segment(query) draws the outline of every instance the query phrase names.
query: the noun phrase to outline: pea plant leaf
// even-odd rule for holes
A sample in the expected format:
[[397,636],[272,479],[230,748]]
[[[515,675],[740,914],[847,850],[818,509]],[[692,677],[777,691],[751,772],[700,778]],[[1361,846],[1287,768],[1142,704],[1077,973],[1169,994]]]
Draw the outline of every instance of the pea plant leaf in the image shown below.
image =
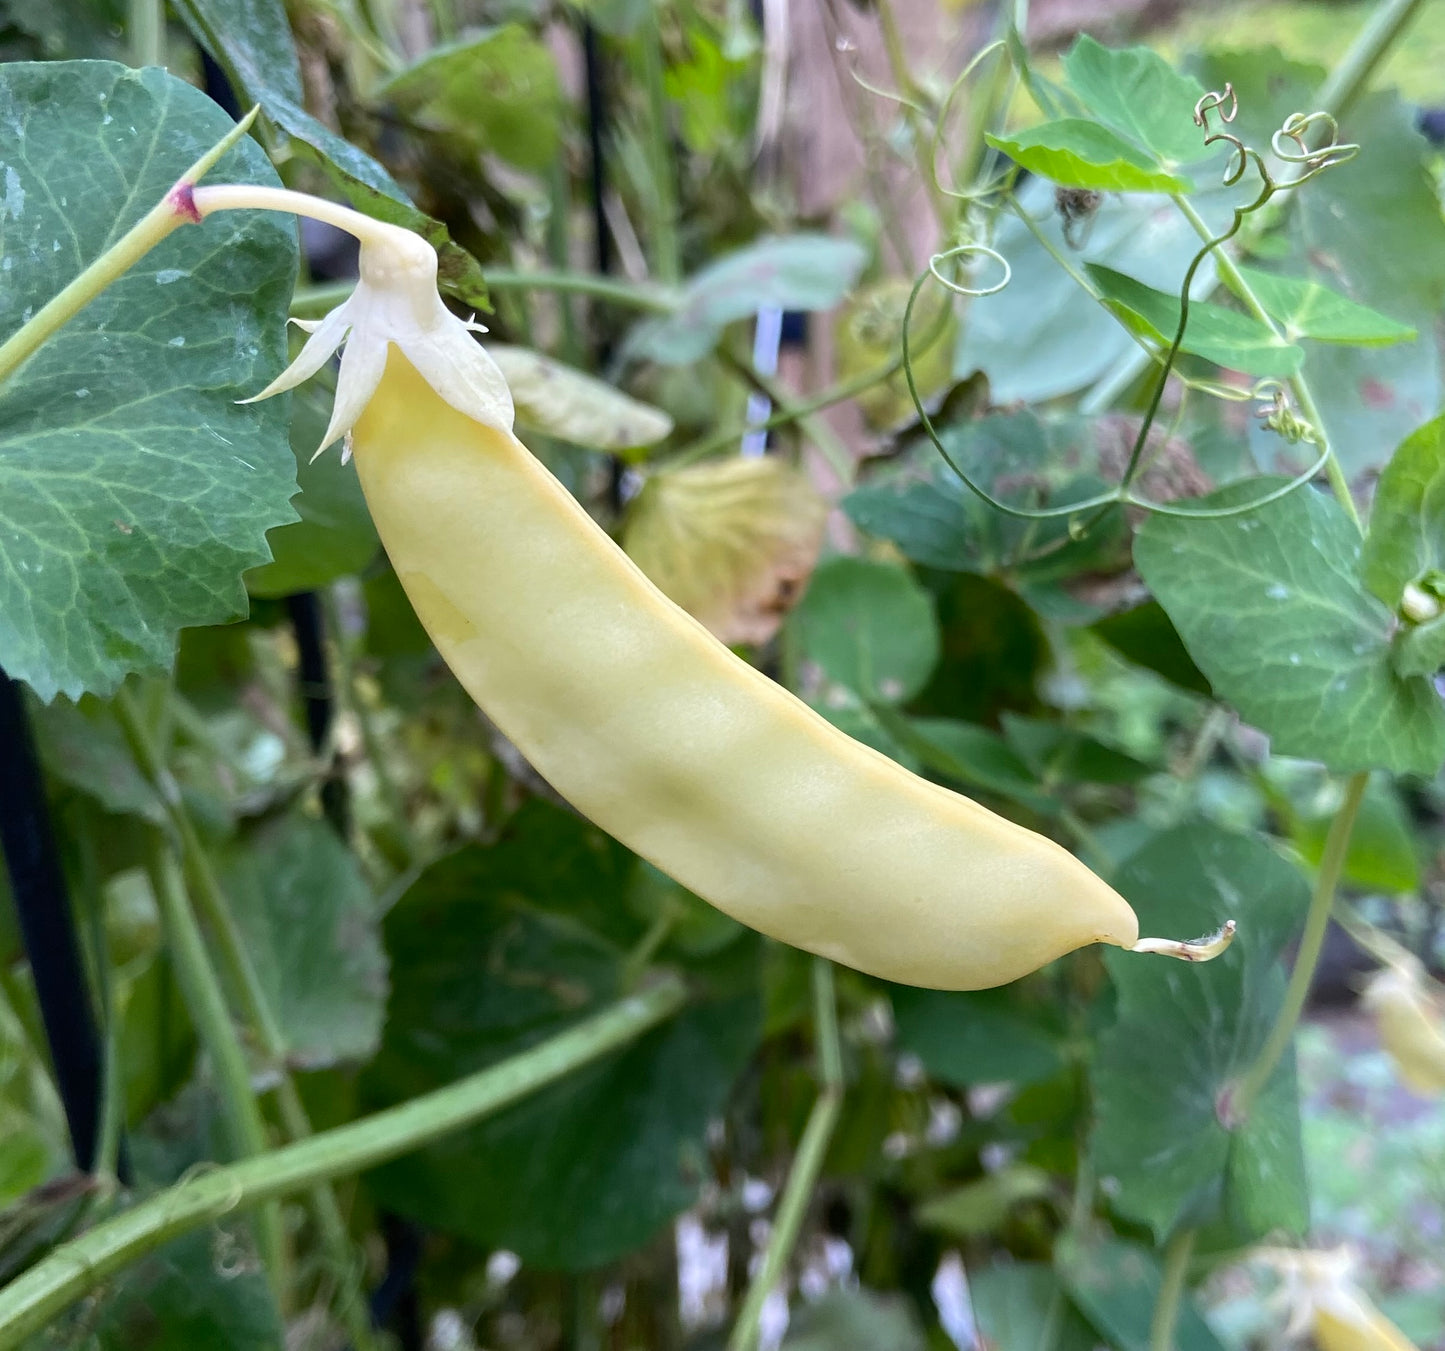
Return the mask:
[[524,426],[587,448],[619,452],[632,451],[655,444],[672,433],[672,419],[659,409],[635,399],[603,381],[534,350],[490,343],[487,350],[505,377],[512,394],[517,420]]
[[1110,951],[1104,955],[1118,994],[1118,1023],[1100,1036],[1094,1079],[1098,1118],[1089,1148],[1119,1211],[1149,1226],[1161,1240],[1178,1224],[1224,1223],[1245,1242],[1276,1229],[1302,1233],[1307,1214],[1293,1061],[1283,1060],[1252,1107],[1244,1127],[1232,1122],[1228,1097],[1237,1078],[1252,1064],[1274,1022],[1285,988],[1279,956],[1302,923],[1310,895],[1303,875],[1256,837],[1230,833],[1201,820],[1163,832],[1130,856],[1112,881],[1138,912],[1144,933],[1191,936],[1215,930],[1230,917],[1240,926],[1231,949],[1207,965],[1195,966]]
[[645,321],[630,332],[623,348],[628,357],[649,359],[663,365],[680,365],[698,361],[714,349],[727,325],[767,307],[806,311],[827,310],[841,302],[852,290],[866,261],[866,250],[855,240],[813,234],[768,237],[719,258],[687,280],[673,313]]
[[557,157],[564,100],[555,62],[547,46],[519,24],[510,23],[436,47],[419,60],[393,75],[374,92],[377,99],[390,102],[425,126],[458,135],[477,148],[529,170],[544,170]]
[[[368,1182],[378,1202],[434,1228],[514,1251],[529,1263],[552,1269],[588,1269],[631,1251],[694,1201],[704,1176],[704,1132],[756,1043],[760,1005],[751,981],[758,950],[750,940],[727,945],[714,966],[694,965],[704,997],[667,1025],[498,1116],[374,1172]],[[363,1094],[375,1105],[402,1101],[520,1051],[572,1024],[622,992],[627,951],[644,934],[645,920],[627,903],[638,861],[619,844],[569,813],[534,799],[513,818],[500,842],[489,848],[468,846],[426,869],[386,917],[393,990],[382,1049],[363,1079]]]
[[332,394],[323,380],[312,380],[293,394],[290,436],[299,493],[293,502],[300,519],[272,530],[267,537],[273,560],[245,574],[246,590],[254,597],[275,598],[326,587],[339,578],[361,572],[375,555],[380,545],[355,470],[334,455],[313,458],[329,420]]
[[176,9],[196,39],[222,67],[236,92],[261,105],[266,115],[333,179],[355,208],[373,217],[417,232],[439,251],[439,283],[466,303],[489,309],[487,290],[477,261],[452,241],[445,225],[417,209],[381,163],[306,112],[296,50],[283,0],[176,0]]
[[357,861],[329,826],[302,816],[290,816],[245,834],[224,858],[222,874],[242,932],[286,1040],[289,1062],[307,1068],[368,1059],[378,1044],[387,991],[387,966],[375,919],[375,901]]
[[[1011,1261],[969,1270],[969,1288],[979,1332],[987,1339],[985,1345],[1007,1351],[1051,1345],[1057,1351],[1095,1351],[1098,1337],[1064,1293],[1054,1269],[1048,1264]],[[1053,1313],[1056,1307],[1062,1311],[1061,1317]]]
[[[1257,376],[1288,376],[1299,370],[1304,354],[1298,346],[1281,340],[1268,326],[1251,316],[1202,301],[1192,301],[1181,349],[1234,370]],[[1172,342],[1180,321],[1179,295],[1153,289],[1130,276],[1098,264],[1088,264],[1086,270],[1112,311],[1133,329],[1165,348]]]
[[[1139,571],[1174,624],[1190,654],[1218,695],[1271,737],[1275,753],[1313,759],[1340,773],[1375,768],[1433,776],[1445,759],[1445,708],[1429,679],[1402,676],[1392,667],[1391,644],[1396,616],[1365,588],[1360,576],[1360,539],[1354,526],[1332,499],[1306,488],[1242,515],[1200,521],[1153,516],[1135,536],[1134,557]],[[1266,478],[1239,482],[1200,500],[1200,506],[1221,507],[1249,502],[1279,481]]]
[[1011,136],[985,135],[988,144],[1010,157],[1018,165],[1061,186],[1105,191],[1185,193],[1193,189],[1189,180],[1159,168],[1150,155],[1101,123],[1081,118],[1064,118],[1044,123]]
[[[1157,1255],[1142,1245],[1114,1239],[1090,1242],[1066,1234],[1057,1247],[1055,1262],[1060,1282],[1077,1308],[1109,1346],[1120,1351],[1152,1351],[1151,1326],[1164,1278]],[[1182,1299],[1171,1343],[1179,1351],[1224,1351],[1224,1346],[1202,1317],[1191,1298]]]
[[789,617],[789,628],[803,655],[817,663],[827,677],[867,702],[902,703],[922,690],[939,657],[939,629],[930,598],[904,568],[841,555],[825,562],[815,572],[803,599]]
[[[1382,349],[1301,340],[1308,349],[1310,381],[1336,454],[1351,477],[1380,468],[1391,447],[1442,407],[1441,363],[1434,321],[1445,301],[1445,225],[1429,164],[1433,149],[1416,128],[1417,109],[1392,90],[1364,94],[1351,108],[1346,136],[1368,150],[1313,180],[1289,214],[1287,267],[1420,331],[1417,338]],[[1215,89],[1232,80],[1241,102],[1236,132],[1261,145],[1289,111],[1312,107],[1323,72],[1256,52],[1205,56],[1201,77]],[[1277,440],[1257,431],[1252,437],[1259,462],[1268,465],[1279,448]]]
[[899,1048],[917,1056],[932,1079],[957,1088],[1002,1081],[1023,1084],[1045,1081],[1060,1072],[1065,1065],[1064,1029],[1047,1007],[1031,1007],[1011,988],[957,993],[894,985],[890,990]]
[[1393,610],[1399,607],[1407,584],[1430,583],[1434,573],[1445,583],[1445,417],[1437,418],[1418,428],[1399,445],[1378,480],[1361,560],[1362,577],[1369,590]]
[[1069,85],[1094,115],[1152,153],[1165,169],[1193,163],[1215,152],[1204,144],[1204,132],[1193,122],[1194,108],[1205,91],[1195,78],[1178,73],[1159,54],[1143,46],[1121,49],[1107,48],[1088,35],[1081,35],[1062,60]]
[[[264,385],[285,360],[284,320],[296,272],[295,227],[270,213],[223,213],[205,224],[176,231],[55,336],[0,388],[0,664],[48,701],[56,694],[109,693],[131,672],[163,669],[172,659],[179,627],[226,621],[246,610],[241,572],[267,558],[265,531],[293,518],[294,462],[286,444],[286,400],[241,406],[235,399]],[[0,333],[9,336],[163,196],[181,172],[232,127],[225,113],[192,87],[157,69],[136,71],[107,62],[0,66],[0,123],[13,130],[4,153],[5,204],[0,209]],[[279,182],[255,143],[243,139],[214,172],[235,182]]]
[[1363,346],[1384,346],[1414,340],[1419,331],[1353,301],[1324,285],[1306,279],[1263,272],[1253,268],[1240,267],[1239,272],[1264,310],[1284,327],[1290,340],[1304,338],[1322,342]]
[[[1106,195],[1075,250],[1065,238],[1050,183],[1031,178],[1018,192],[1020,206],[1032,218],[1029,226],[1008,212],[1000,220],[993,244],[1012,264],[1012,279],[1002,291],[971,301],[955,355],[954,373],[962,378],[978,370],[987,374],[993,403],[1034,402],[1078,390],[1107,375],[1134,347],[1134,341],[1113,316],[1097,303],[1056,259],[1068,256],[1121,268],[1151,287],[1176,290],[1200,239],[1170,202],[1155,195]],[[1195,194],[1193,204],[1212,229],[1220,229],[1229,217],[1230,191],[1213,189]],[[1205,262],[1201,271],[1212,276],[1212,264]],[[1050,247],[1033,236],[1035,228]]]

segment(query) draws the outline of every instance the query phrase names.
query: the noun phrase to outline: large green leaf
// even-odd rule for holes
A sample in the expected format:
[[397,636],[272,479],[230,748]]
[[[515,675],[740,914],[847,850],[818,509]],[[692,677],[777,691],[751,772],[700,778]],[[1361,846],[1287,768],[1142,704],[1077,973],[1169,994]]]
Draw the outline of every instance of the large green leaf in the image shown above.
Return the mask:
[[386,959],[380,945],[372,894],[355,859],[329,827],[318,821],[293,815],[245,835],[224,861],[223,879],[257,971],[285,1037],[289,1062],[308,1068],[368,1058],[378,1045],[387,989]]
[[[756,1042],[760,1009],[748,976],[757,961],[752,942],[735,942],[717,960],[739,975],[718,974],[707,997],[670,1023],[511,1110],[372,1174],[369,1185],[382,1204],[432,1227],[461,1234],[480,1244],[509,1248],[540,1267],[578,1269],[605,1263],[638,1246],[695,1199],[704,1174],[704,1133]],[[628,903],[637,862],[625,849],[571,814],[534,800],[513,820],[503,841],[490,848],[469,846],[427,869],[386,918],[393,988],[383,1047],[364,1080],[366,1096],[376,1104],[400,1101],[531,1047],[619,994],[627,975],[626,952],[642,937],[644,920]]]
[[944,1084],[960,1087],[996,1082],[1033,1083],[1049,1079],[1064,1067],[1063,1031],[1048,1008],[1029,1006],[1012,988],[973,992],[947,992],[897,986],[890,988],[899,1048],[917,1056],[931,1077]]
[[262,106],[267,116],[325,170],[357,209],[373,217],[418,232],[439,250],[439,283],[467,303],[487,308],[487,290],[476,260],[452,241],[444,224],[417,210],[401,187],[378,161],[328,128],[304,109],[300,69],[283,0],[175,0],[176,8],[196,38],[222,66],[236,91]]
[[1321,342],[1366,346],[1384,346],[1414,340],[1419,331],[1351,300],[1328,287],[1302,278],[1279,275],[1241,266],[1239,272],[1266,313],[1284,326],[1288,339],[1306,338]]
[[765,238],[716,260],[690,278],[680,295],[675,313],[643,322],[629,334],[625,347],[628,356],[647,358],[667,366],[696,362],[714,349],[728,324],[751,316],[764,307],[809,311],[829,309],[843,300],[855,284],[866,260],[866,250],[854,240],[820,235],[797,235]]
[[[1205,521],[1154,516],[1138,533],[1134,551],[1138,569],[1174,623],[1190,653],[1218,695],[1270,736],[1276,753],[1318,760],[1340,773],[1372,768],[1433,775],[1445,759],[1445,708],[1429,679],[1397,675],[1390,660],[1394,614],[1366,590],[1359,577],[1360,537],[1334,500],[1305,488],[1246,514]],[[1261,478],[1233,485],[1201,500],[1204,506],[1221,507],[1251,500],[1279,481]]]
[[285,1341],[282,1322],[260,1263],[243,1230],[228,1225],[178,1238],[129,1268],[114,1282],[99,1309],[90,1312],[96,1327],[91,1339],[71,1344],[93,1346],[99,1351],[282,1351]]
[[1098,1119],[1090,1142],[1094,1163],[1118,1210],[1164,1237],[1179,1224],[1225,1223],[1245,1242],[1277,1229],[1302,1233],[1307,1217],[1293,1060],[1279,1064],[1242,1126],[1230,1117],[1230,1093],[1239,1076],[1252,1064],[1274,1023],[1285,987],[1278,957],[1303,922],[1310,895],[1304,876],[1260,840],[1198,821],[1165,832],[1128,857],[1112,882],[1136,909],[1144,933],[1188,937],[1213,930],[1232,917],[1240,929],[1227,953],[1202,966],[1109,951],[1104,955],[1118,993],[1118,1023],[1100,1037],[1094,1080]]
[[290,437],[299,492],[294,502],[300,519],[272,531],[268,536],[273,561],[247,573],[245,581],[251,596],[275,597],[322,588],[342,577],[360,572],[377,553],[379,543],[356,472],[335,453],[313,458],[330,416],[332,394],[323,381],[311,381],[293,395]]
[[1107,48],[1087,35],[1081,35],[1062,61],[1071,88],[1097,117],[1151,152],[1165,168],[1193,163],[1215,152],[1204,144],[1204,131],[1194,124],[1194,107],[1205,92],[1197,80],[1174,70],[1159,54],[1144,46],[1121,49]]
[[1440,417],[1417,429],[1398,446],[1377,483],[1361,564],[1363,580],[1371,592],[1394,610],[1400,605],[1407,584],[1431,580],[1432,572],[1445,584],[1445,417]]
[[903,568],[841,555],[824,563],[815,572],[803,600],[790,615],[789,626],[803,654],[817,663],[828,677],[867,702],[902,703],[923,688],[940,654],[938,625],[928,595]]
[[393,76],[376,90],[377,98],[390,100],[424,125],[458,135],[482,151],[533,171],[546,168],[558,155],[563,96],[554,59],[545,44],[515,22],[439,46]]
[[831,1291],[815,1302],[805,1303],[790,1320],[781,1351],[885,1351],[924,1351],[928,1345],[911,1302],[899,1292],[884,1294],[858,1289]]
[[[1086,1242],[1067,1234],[1057,1249],[1055,1262],[1061,1282],[1080,1310],[1110,1347],[1122,1351],[1152,1351],[1151,1327],[1162,1284],[1162,1274],[1157,1256],[1141,1245],[1115,1240]],[[1223,1346],[1188,1297],[1182,1303],[1170,1345],[1178,1351],[1225,1351]]]
[[[284,319],[297,268],[294,227],[269,213],[226,213],[201,227],[179,229],[61,331],[0,389],[0,664],[48,700],[57,693],[110,692],[131,672],[164,668],[172,659],[179,627],[230,620],[246,608],[241,572],[266,558],[265,530],[293,518],[294,463],[285,443],[286,400],[241,406],[235,400],[263,385],[285,360]],[[159,70],[82,62],[0,67],[0,123],[21,131],[6,152],[4,208],[0,212],[0,332],[8,336],[165,195],[180,173],[232,127],[226,115],[197,90]],[[242,141],[222,162],[217,177],[274,184],[279,181],[254,142]]]
[[[933,471],[928,478],[906,477],[860,487],[843,500],[843,508],[860,529],[894,542],[911,561],[937,569],[1008,575],[1022,582],[1041,583],[1108,567],[1110,559],[1124,560],[1120,518],[1112,516],[1079,539],[1072,538],[1067,518],[1029,519],[1005,514],[982,500],[930,446],[922,451]],[[937,432],[953,463],[996,499],[1024,510],[1065,506],[1096,494],[1123,469],[1125,455],[1118,422],[1068,417],[1045,420],[1028,410],[942,424]]]
[[987,142],[1026,169],[1061,186],[1107,191],[1180,193],[1192,190],[1189,180],[1160,169],[1147,154],[1130,141],[1097,122],[1084,119],[1066,118],[1038,125],[1011,136],[986,135]]
[[[1177,210],[1158,196],[1105,196],[1077,250],[1065,239],[1050,183],[1032,179],[1018,192],[1019,205],[1032,218],[1028,226],[1009,213],[1000,221],[992,243],[1012,264],[1012,281],[1000,292],[971,301],[955,359],[955,373],[963,377],[979,369],[987,374],[993,403],[1034,402],[1077,390],[1102,377],[1136,349],[1127,331],[1086,293],[1057,260],[1100,262],[1123,270],[1156,289],[1176,289],[1200,240]],[[1194,196],[1193,202],[1212,230],[1227,222],[1235,190],[1214,190]],[[1033,235],[1037,229],[1048,246]]]
[[[1256,376],[1288,376],[1298,371],[1305,355],[1299,347],[1280,339],[1268,325],[1248,315],[1199,300],[1191,303],[1181,349],[1226,367]],[[1165,349],[1172,343],[1180,320],[1179,295],[1156,290],[1127,275],[1101,265],[1089,264],[1086,270],[1111,309],[1133,329]]]
[[[1289,271],[1307,275],[1358,302],[1418,328],[1420,337],[1382,350],[1303,341],[1312,389],[1335,452],[1352,477],[1381,466],[1391,447],[1441,408],[1441,365],[1434,321],[1445,301],[1445,226],[1430,167],[1431,147],[1415,127],[1416,109],[1391,90],[1365,94],[1351,106],[1340,132],[1343,139],[1361,144],[1363,153],[1314,179],[1299,194],[1289,213],[1287,239],[1293,250]],[[1240,52],[1209,58],[1202,76],[1213,88],[1231,80],[1240,98],[1240,115],[1233,130],[1262,145],[1288,112],[1313,108],[1324,71],[1283,61],[1274,53]],[[1278,440],[1258,432],[1251,437],[1263,465],[1281,449]]]
[[969,1287],[978,1327],[991,1351],[1036,1351],[1050,1345],[1056,1351],[1095,1351],[1098,1339],[1064,1292],[1052,1267],[1042,1263],[1009,1262],[969,1271]]

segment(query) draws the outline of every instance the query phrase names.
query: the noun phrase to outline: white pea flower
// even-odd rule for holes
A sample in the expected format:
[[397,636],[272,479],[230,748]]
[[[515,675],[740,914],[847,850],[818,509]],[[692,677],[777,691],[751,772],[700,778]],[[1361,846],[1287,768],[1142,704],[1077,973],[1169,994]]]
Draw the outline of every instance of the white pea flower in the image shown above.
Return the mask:
[[430,244],[408,230],[369,220],[361,240],[358,284],[349,298],[319,321],[292,320],[311,334],[296,358],[267,388],[243,402],[255,402],[292,388],[312,377],[344,343],[332,416],[316,456],[353,428],[383,378],[389,345],[393,343],[444,400],[459,411],[490,427],[511,431],[514,407],[508,385],[497,365],[470,334],[487,331],[481,324],[454,316],[445,307],[437,291],[437,254]]

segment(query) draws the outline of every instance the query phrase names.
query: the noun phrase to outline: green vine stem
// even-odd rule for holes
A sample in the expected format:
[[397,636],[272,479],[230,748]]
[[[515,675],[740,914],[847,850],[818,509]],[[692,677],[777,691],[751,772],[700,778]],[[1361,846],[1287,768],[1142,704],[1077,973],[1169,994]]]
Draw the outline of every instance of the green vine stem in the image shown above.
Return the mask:
[[[147,868],[180,989],[201,1042],[210,1058],[220,1098],[221,1110],[233,1155],[245,1159],[265,1154],[269,1142],[244,1051],[171,851],[155,836],[150,844]],[[278,1302],[284,1309],[291,1280],[280,1206],[272,1202],[259,1211],[256,1241]]]
[[[1228,252],[1220,247],[1213,254],[1219,278],[1242,303],[1253,317],[1268,328],[1272,334],[1283,340],[1279,327],[1264,309]],[[1302,369],[1287,380],[1305,418],[1312,424],[1318,439],[1316,445],[1322,455],[1330,446],[1322,414]],[[1358,529],[1361,524],[1344,471],[1334,453],[1324,457],[1324,468],[1336,497]],[[1175,195],[1172,200],[1203,240],[1211,238],[1211,231],[1191,203],[1181,196]]]
[[[1336,119],[1343,117],[1364,90],[1372,74],[1420,8],[1424,0],[1385,0],[1356,35],[1350,46],[1316,96],[1321,110]],[[1129,387],[1148,363],[1149,357],[1133,351],[1092,389],[1080,405],[1082,413],[1093,414],[1105,411],[1122,391]],[[1287,190],[1305,171],[1302,165],[1288,165],[1277,181],[1281,190],[1274,200],[1255,214],[1243,236],[1242,247],[1247,253],[1249,245],[1277,226],[1296,196]],[[1195,299],[1206,300],[1216,287],[1211,287]],[[1223,249],[1215,251],[1217,261],[1226,258]]]
[[1171,1238],[1166,1248],[1159,1295],[1154,1308],[1150,1333],[1150,1351],[1174,1351],[1174,1334],[1185,1289],[1189,1262],[1193,1251],[1196,1231],[1192,1228],[1178,1230]]
[[0,1351],[10,1351],[120,1269],[173,1238],[231,1214],[366,1169],[423,1146],[506,1107],[628,1043],[681,1010],[687,999],[684,985],[669,976],[647,990],[624,999],[525,1052],[449,1085],[378,1113],[234,1165],[207,1169],[60,1246],[0,1291]]
[[194,222],[195,216],[178,205],[174,199],[175,189],[194,185],[247,133],[259,110],[254,107],[231,131],[201,156],[177,181],[175,187],[116,242],[87,267],[0,346],[0,385],[10,376],[76,314],[135,265],[137,261],[179,227]]
[[1328,830],[1303,934],[1280,1012],[1257,1058],[1237,1083],[1228,1103],[1228,1115],[1234,1122],[1242,1122],[1289,1047],[1312,984],[1355,822],[1370,776],[1363,771],[1347,780],[1344,800],[1334,816]]
[[769,1242],[761,1263],[752,1280],[727,1345],[727,1351],[754,1351],[757,1344],[760,1319],[766,1299],[778,1284],[794,1248],[842,1107],[845,1086],[832,965],[824,958],[813,959],[812,978],[820,1090],[806,1124],[775,1218]]
[[681,250],[678,234],[678,192],[675,170],[678,160],[673,151],[664,76],[664,58],[658,8],[649,5],[636,35],[636,59],[647,108],[645,150],[655,195],[651,222],[653,242],[651,262],[655,274],[663,283],[674,284],[681,278]]
[[[160,798],[178,846],[191,893],[198,904],[244,1018],[259,1041],[261,1053],[276,1073],[275,1094],[284,1132],[291,1141],[302,1140],[312,1135],[311,1124],[287,1065],[285,1040],[213,866],[162,752],[128,690],[120,690],[112,705],[138,768]],[[330,1187],[317,1186],[309,1197],[326,1259],[343,1285],[339,1309],[358,1351],[367,1351],[375,1344],[356,1280],[358,1274],[344,1217]],[[198,962],[208,961],[204,944],[191,957]]]

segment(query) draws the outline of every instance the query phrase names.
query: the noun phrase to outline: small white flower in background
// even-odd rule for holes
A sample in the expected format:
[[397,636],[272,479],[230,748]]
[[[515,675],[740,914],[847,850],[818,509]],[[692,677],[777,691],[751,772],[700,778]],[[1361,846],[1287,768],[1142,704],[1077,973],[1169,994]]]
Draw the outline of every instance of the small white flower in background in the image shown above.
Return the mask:
[[472,320],[461,320],[445,308],[437,289],[437,254],[428,243],[409,231],[374,222],[360,248],[358,284],[350,297],[319,321],[293,320],[311,334],[295,360],[261,392],[242,402],[256,402],[297,386],[315,374],[344,343],[332,416],[317,455],[351,430],[377,388],[385,370],[389,345],[393,342],[445,402],[482,424],[510,432],[513,421],[513,402],[508,386],[496,363],[470,335],[487,330]]

